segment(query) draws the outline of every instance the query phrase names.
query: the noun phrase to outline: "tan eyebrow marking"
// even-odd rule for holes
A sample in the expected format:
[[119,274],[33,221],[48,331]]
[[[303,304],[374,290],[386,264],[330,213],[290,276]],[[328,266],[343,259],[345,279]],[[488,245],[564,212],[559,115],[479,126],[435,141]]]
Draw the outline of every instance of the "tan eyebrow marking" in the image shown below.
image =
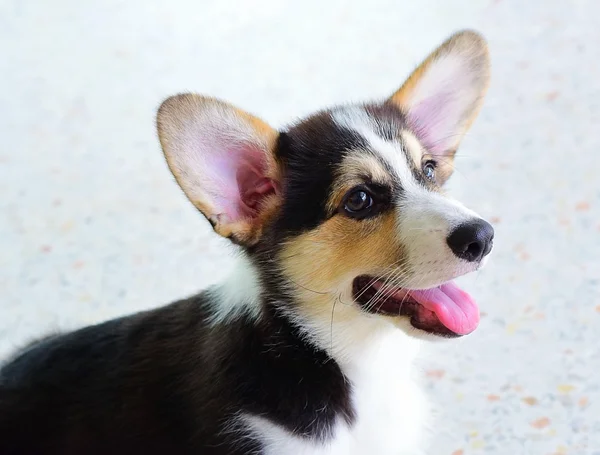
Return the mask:
[[402,138],[405,148],[413,162],[420,169],[422,159],[425,153],[425,149],[413,133],[407,130],[404,130],[400,133]]
[[327,208],[330,213],[336,210],[346,193],[352,188],[365,182],[365,178],[369,179],[374,182],[382,184],[392,184],[392,177],[381,162],[377,158],[371,154],[363,151],[355,151],[349,153],[343,160],[337,171],[330,195],[327,204]]

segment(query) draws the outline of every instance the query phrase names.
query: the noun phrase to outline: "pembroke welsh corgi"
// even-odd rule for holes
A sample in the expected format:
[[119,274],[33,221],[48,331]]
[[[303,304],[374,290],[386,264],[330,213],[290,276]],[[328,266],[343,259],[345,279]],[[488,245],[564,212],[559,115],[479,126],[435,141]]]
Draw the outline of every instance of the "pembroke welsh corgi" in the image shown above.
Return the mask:
[[0,371],[0,451],[1,455],[93,454],[293,454],[415,454],[424,452],[423,431],[429,407],[418,387],[412,365],[422,338],[455,337],[471,333],[479,323],[478,304],[451,280],[480,268],[492,247],[494,228],[475,213],[444,194],[442,189],[453,170],[453,159],[459,144],[480,109],[489,81],[489,58],[485,40],[475,32],[462,30],[436,49],[387,100],[372,103],[337,107],[322,111],[279,131],[258,118],[221,100],[193,94],[176,95],[163,102],[157,116],[158,135],[170,170],[190,201],[208,219],[215,231],[239,246],[240,256],[231,278],[194,296],[160,308],[39,340],[18,353]]

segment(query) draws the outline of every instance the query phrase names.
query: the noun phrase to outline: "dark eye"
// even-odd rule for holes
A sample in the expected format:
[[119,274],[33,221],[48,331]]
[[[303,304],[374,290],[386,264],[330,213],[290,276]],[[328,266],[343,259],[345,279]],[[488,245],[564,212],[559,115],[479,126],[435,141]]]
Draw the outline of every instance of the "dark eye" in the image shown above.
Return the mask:
[[436,162],[431,160],[425,162],[422,169],[426,177],[427,178],[432,181],[435,181],[435,176]]
[[359,188],[351,191],[345,196],[343,208],[346,213],[350,216],[360,218],[368,215],[374,205],[372,196],[365,188]]

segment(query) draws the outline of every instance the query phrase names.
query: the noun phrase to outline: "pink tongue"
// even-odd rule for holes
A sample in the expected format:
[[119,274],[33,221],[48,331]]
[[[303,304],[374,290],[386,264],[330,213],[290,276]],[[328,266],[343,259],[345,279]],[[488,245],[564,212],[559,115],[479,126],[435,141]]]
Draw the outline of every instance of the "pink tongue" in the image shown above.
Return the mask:
[[480,318],[478,306],[471,296],[460,288],[452,281],[435,288],[424,290],[410,290],[409,293],[413,299],[427,309],[433,312],[444,326],[453,332],[460,335],[465,335],[472,332],[477,328]]

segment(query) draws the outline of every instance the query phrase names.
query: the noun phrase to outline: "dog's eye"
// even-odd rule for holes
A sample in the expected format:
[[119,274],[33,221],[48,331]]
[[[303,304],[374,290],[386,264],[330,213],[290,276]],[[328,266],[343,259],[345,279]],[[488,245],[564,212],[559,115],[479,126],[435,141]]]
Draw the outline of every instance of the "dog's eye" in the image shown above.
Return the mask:
[[346,196],[344,200],[343,207],[344,211],[350,216],[357,218],[361,218],[368,215],[373,207],[374,203],[372,195],[364,188],[358,188],[350,191]]
[[425,162],[422,169],[426,177],[427,178],[432,181],[435,181],[435,176],[436,162],[431,160]]

